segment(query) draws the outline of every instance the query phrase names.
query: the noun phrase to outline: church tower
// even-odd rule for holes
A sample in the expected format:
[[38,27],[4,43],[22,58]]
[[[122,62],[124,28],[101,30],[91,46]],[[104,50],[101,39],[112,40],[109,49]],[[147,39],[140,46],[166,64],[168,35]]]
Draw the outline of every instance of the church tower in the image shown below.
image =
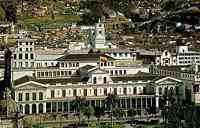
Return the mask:
[[93,43],[93,47],[97,49],[106,48],[107,48],[105,34],[105,30],[104,25],[99,18],[99,22],[95,25],[95,30],[93,36],[94,34]]

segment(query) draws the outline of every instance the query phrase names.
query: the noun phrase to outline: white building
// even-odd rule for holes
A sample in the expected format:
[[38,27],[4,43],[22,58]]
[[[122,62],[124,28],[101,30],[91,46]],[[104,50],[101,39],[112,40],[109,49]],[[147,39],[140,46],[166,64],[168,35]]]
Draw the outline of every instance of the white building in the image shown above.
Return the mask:
[[17,46],[14,52],[14,59],[13,61],[14,67],[19,68],[29,68],[34,67],[35,55],[34,49],[35,50],[34,44],[35,40],[30,38],[27,35],[26,37],[18,39],[17,40]]
[[105,30],[104,25],[99,19],[99,21],[97,24],[96,22],[95,29],[92,33],[91,31],[90,39],[91,38],[90,42],[91,40],[91,43],[89,47],[92,48],[98,49],[102,49],[109,48],[109,47],[106,42]]
[[[48,77],[50,73],[44,73],[42,78],[37,78],[26,76],[19,79],[15,80],[15,99],[18,105],[19,109],[23,114],[46,113],[69,112],[74,112],[73,101],[77,97],[84,97],[86,100],[86,105],[91,106],[98,106],[103,107],[106,109],[110,108],[104,103],[105,98],[110,94],[118,95],[117,96],[115,107],[127,109],[132,108],[137,108],[143,110],[150,107],[155,107],[159,108],[159,99],[164,93],[165,87],[172,92],[174,96],[177,96],[176,91],[178,87],[182,88],[183,87],[180,80],[169,77],[157,79],[158,77],[151,74],[139,73],[134,75],[122,76],[111,77],[107,71],[103,69],[99,68],[95,68],[91,66],[87,66],[80,68],[76,75],[67,77],[59,78],[54,77],[53,73],[51,78]],[[149,87],[152,89],[152,86],[156,92],[154,90],[149,91]],[[181,96],[176,98],[181,98]]]
[[195,51],[192,51],[188,50],[188,46],[185,46],[187,45],[181,43],[176,46],[176,52],[174,53],[167,50],[164,51],[161,55],[157,55],[156,60],[156,65],[160,65],[164,66],[169,65],[167,66],[172,65],[190,65],[194,63],[200,64],[200,53]]

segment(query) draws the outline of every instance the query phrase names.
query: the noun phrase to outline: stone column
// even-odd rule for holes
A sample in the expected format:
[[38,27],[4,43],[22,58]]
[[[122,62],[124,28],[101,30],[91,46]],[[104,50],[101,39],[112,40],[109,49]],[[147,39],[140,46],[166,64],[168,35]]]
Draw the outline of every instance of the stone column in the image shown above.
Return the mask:
[[56,112],[58,112],[58,102],[56,102]]
[[120,106],[117,107],[122,108],[122,101],[121,100],[123,99],[119,99],[120,103]]
[[125,107],[127,110],[127,100],[129,100],[125,98]]
[[25,114],[25,104],[22,104],[22,113]]
[[46,113],[46,103],[43,103],[43,113]]
[[67,102],[68,107],[66,108],[68,108],[67,112],[70,112],[70,102]]
[[146,99],[146,108],[148,108],[148,98],[146,97],[145,101]]
[[159,89],[160,88],[156,87],[156,108],[159,108]]
[[137,96],[135,99],[135,106],[137,109]]
[[132,98],[128,99],[130,100],[130,108],[134,107],[132,105]]
[[51,114],[52,112],[52,102],[50,102],[51,104]]
[[32,104],[29,104],[29,110],[30,108],[29,113],[32,114]]

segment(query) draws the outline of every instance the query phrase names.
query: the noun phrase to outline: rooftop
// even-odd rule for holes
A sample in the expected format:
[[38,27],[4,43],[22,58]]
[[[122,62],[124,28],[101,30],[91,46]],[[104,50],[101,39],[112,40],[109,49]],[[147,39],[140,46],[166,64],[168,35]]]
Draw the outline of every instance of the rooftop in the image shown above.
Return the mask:
[[109,60],[113,60],[115,59],[111,57],[104,54],[88,53],[90,54],[68,54],[61,57],[56,60],[61,61],[99,61],[101,56],[104,57],[105,57]]

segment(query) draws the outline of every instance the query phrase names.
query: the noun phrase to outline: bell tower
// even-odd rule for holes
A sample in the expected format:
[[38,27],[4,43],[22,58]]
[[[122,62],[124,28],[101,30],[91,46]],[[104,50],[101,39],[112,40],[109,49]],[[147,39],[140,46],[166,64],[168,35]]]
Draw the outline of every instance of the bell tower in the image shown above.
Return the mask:
[[105,31],[104,25],[99,18],[99,21],[95,26],[94,41],[94,46],[96,49],[107,48],[106,44]]

